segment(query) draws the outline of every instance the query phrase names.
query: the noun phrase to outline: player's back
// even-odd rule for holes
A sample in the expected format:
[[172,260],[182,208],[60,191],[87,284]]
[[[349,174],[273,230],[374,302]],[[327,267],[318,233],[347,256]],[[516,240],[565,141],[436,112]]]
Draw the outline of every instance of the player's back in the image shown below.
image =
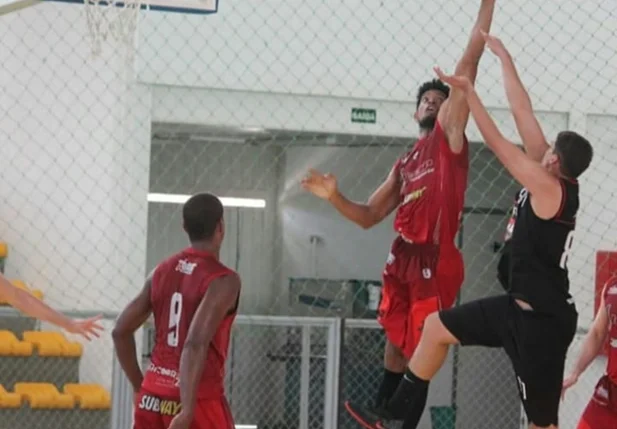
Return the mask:
[[617,275],[607,282],[604,292],[604,301],[607,313],[608,321],[609,325],[608,330],[608,359],[606,372],[610,380],[617,385]]
[[573,180],[560,179],[562,187],[562,200],[559,212],[551,219],[545,220],[538,217],[533,211],[527,190],[523,189],[519,194],[516,206],[516,219],[511,240],[511,261],[510,292],[513,296],[530,304],[536,311],[547,312],[557,312],[571,308],[573,301],[569,293],[569,278],[566,264],[572,243],[579,203],[579,184]]
[[[213,255],[204,251],[188,248],[164,261],[158,265],[152,277],[151,298],[155,328],[155,344],[144,382],[144,388],[154,393],[173,396],[179,394],[177,383],[181,353],[193,317],[212,281],[217,278],[234,272],[225,266]],[[235,314],[235,309],[220,324],[209,346],[206,362],[198,394],[199,398],[223,396],[224,368],[228,350],[230,333]]]
[[453,244],[454,238],[458,230],[467,186],[469,164],[468,143],[465,137],[462,151],[456,155],[450,148],[447,137],[438,121],[433,130],[426,136],[417,141],[413,148],[399,159],[395,165],[401,180],[401,203],[397,211],[394,226],[396,231],[408,241],[419,244]]

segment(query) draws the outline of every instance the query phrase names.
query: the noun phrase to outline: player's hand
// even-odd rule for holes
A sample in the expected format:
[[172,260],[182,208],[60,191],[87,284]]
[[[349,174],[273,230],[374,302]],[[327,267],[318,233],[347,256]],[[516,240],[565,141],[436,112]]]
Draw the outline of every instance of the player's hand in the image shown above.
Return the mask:
[[576,374],[572,374],[563,381],[561,397],[562,401],[564,400],[566,390],[573,386],[573,385],[577,383],[578,379],[578,375]]
[[189,429],[193,419],[192,415],[190,415],[180,410],[180,413],[175,416],[168,427],[168,429]]
[[487,48],[494,54],[499,57],[501,57],[508,54],[508,52],[502,41],[498,38],[487,33],[482,30],[481,29],[481,33],[485,41]]
[[65,328],[67,332],[80,335],[89,341],[94,337],[99,338],[101,333],[104,329],[100,322],[102,315],[99,315],[94,317],[83,320],[72,320]]
[[471,91],[474,87],[468,77],[465,76],[447,75],[438,67],[434,67],[434,70],[440,80],[454,88],[460,89],[466,93]]
[[302,179],[301,184],[302,188],[310,192],[316,196],[323,199],[328,200],[333,196],[337,189],[337,182],[336,177],[331,174],[323,174],[316,170],[310,169],[307,175]]

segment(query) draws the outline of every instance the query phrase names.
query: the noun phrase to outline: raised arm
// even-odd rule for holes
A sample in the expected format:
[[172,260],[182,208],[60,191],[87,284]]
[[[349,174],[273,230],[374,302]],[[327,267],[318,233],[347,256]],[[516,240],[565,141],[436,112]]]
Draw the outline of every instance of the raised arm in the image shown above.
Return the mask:
[[171,424],[170,428],[176,427],[187,427],[192,420],[197,398],[197,391],[202,375],[209,345],[221,322],[237,305],[241,284],[240,279],[236,273],[215,279],[209,286],[191,322],[181,355],[179,381],[182,410],[180,414],[175,418],[176,422]]
[[125,308],[119,316],[112,332],[112,336],[118,360],[122,368],[130,382],[135,392],[139,391],[143,379],[143,375],[139,366],[134,333],[146,322],[152,311],[151,299],[150,294],[151,290],[152,274],[150,274],[146,280],[144,286],[140,292]]
[[[497,0],[482,0],[480,8],[467,45],[465,50],[455,69],[455,75],[467,77],[474,84],[477,75],[478,65],[484,49],[485,41],[481,31],[489,33],[493,17],[495,2]],[[463,147],[464,139],[464,134],[467,124],[469,116],[469,108],[466,101],[465,94],[460,90],[453,87],[449,96],[440,109],[438,116],[438,121],[442,126],[448,138],[449,145],[452,151],[456,153],[460,153]]]
[[337,210],[341,215],[365,229],[370,228],[380,222],[395,210],[398,206],[400,202],[400,180],[397,168],[393,167],[385,181],[375,190],[366,203],[360,203],[354,202],[346,198],[338,189],[336,178],[330,174],[322,174],[315,170],[310,170],[308,175],[303,179],[301,184],[304,189],[325,200],[329,201]]
[[99,337],[102,330],[103,329],[99,322],[102,316],[99,316],[81,321],[76,321],[55,310],[28,292],[11,284],[1,273],[0,276],[0,294],[10,305],[26,314],[30,316],[53,324],[64,329],[68,332],[78,334],[89,340],[93,337]]
[[531,203],[534,211],[537,216],[544,219],[549,219],[555,216],[559,210],[561,204],[563,191],[559,180],[543,168],[541,164],[531,159],[514,144],[506,139],[499,130],[480,99],[468,78],[464,76],[448,76],[436,67],[436,72],[443,81],[464,91],[472,115],[485,142],[504,166],[521,185],[526,188],[531,195]]
[[540,162],[549,147],[540,125],[533,111],[531,99],[520,78],[517,71],[512,57],[499,38],[483,33],[487,47],[498,57],[501,63],[504,82],[507,97],[515,122],[518,131],[524,144],[525,150],[529,157],[535,161]]
[[562,392],[562,398],[567,389],[576,383],[581,374],[585,371],[598,354],[606,338],[609,326],[609,320],[604,298],[604,290],[601,297],[601,302],[598,311],[591,328],[586,336],[579,356],[574,368],[569,376],[564,380]]

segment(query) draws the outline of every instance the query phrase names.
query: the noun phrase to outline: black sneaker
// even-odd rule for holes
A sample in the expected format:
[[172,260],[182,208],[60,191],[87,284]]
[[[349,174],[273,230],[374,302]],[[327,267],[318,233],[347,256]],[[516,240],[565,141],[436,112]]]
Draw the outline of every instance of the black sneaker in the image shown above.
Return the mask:
[[378,425],[381,423],[381,418],[376,412],[379,410],[375,409],[369,409],[348,401],[344,403],[345,408],[352,418],[358,422],[363,428],[368,429],[388,429],[384,428]]

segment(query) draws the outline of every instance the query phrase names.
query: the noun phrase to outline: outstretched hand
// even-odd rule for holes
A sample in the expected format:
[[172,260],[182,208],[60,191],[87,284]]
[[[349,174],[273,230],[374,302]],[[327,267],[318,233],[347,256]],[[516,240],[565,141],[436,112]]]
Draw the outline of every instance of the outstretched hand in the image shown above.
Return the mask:
[[562,387],[561,400],[563,401],[565,398],[565,394],[567,390],[575,384],[576,384],[578,380],[578,376],[575,374],[573,374],[568,377],[564,379]]
[[485,32],[481,30],[481,33],[485,41],[487,48],[494,54],[499,57],[509,54],[503,43],[500,39]]
[[473,86],[469,78],[466,76],[448,75],[443,72],[440,68],[436,66],[434,70],[440,80],[454,88],[459,89],[467,93],[473,89]]
[[302,179],[301,184],[302,188],[312,193],[318,197],[327,200],[337,191],[337,182],[336,177],[331,174],[323,174],[314,169],[310,169],[307,175]]
[[92,337],[99,337],[104,328],[100,323],[102,316],[101,315],[94,317],[83,320],[75,320],[71,321],[69,325],[64,328],[68,331],[73,334],[77,334],[83,336],[87,340],[91,340]]

